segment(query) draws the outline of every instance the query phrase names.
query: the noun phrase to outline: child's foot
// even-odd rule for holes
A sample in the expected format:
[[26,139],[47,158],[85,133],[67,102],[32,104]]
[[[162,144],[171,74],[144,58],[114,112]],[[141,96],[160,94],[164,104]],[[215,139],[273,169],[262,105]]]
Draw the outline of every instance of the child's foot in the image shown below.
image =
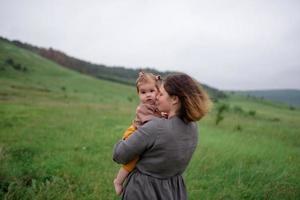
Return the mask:
[[119,180],[115,179],[114,181],[114,185],[115,189],[117,195],[121,195],[123,188],[122,184],[117,181]]

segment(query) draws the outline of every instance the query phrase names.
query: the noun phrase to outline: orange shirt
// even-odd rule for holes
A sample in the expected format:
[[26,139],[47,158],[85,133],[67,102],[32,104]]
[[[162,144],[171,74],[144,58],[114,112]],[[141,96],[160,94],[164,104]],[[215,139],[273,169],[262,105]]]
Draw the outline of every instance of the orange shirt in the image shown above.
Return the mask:
[[[131,161],[125,165],[123,165],[123,167],[126,171],[130,172],[134,169],[139,158],[140,157],[137,157],[135,158]],[[137,131],[137,128],[133,125],[131,125],[124,133],[122,139],[126,140],[136,129]]]

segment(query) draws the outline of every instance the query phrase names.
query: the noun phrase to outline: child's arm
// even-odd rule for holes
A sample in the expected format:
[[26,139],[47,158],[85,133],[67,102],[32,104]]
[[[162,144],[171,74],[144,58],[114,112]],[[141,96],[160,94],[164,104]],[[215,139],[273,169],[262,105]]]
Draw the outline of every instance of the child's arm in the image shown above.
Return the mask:
[[136,157],[128,163],[122,166],[122,168],[126,170],[128,173],[132,171],[135,167],[137,162],[138,162],[139,158],[139,156]]
[[[134,169],[139,158],[137,157],[135,158],[125,165],[122,166],[122,168],[126,170],[128,173],[132,171]],[[131,126],[127,128],[127,129],[124,133],[122,139],[125,140],[135,131],[138,129],[133,125],[131,125]]]
[[156,120],[151,120],[134,132],[129,138],[125,140],[121,140],[115,144],[113,154],[113,160],[118,163],[121,164],[125,164],[129,162],[135,158],[136,156],[140,155],[148,148],[154,144],[157,135],[160,131],[161,130],[159,124],[157,123],[161,122]]
[[138,129],[133,125],[131,125],[131,126],[127,128],[127,129],[123,134],[123,135],[122,139],[125,140],[135,131]]
[[[118,196],[119,195],[122,193],[123,189],[123,183],[130,172],[134,169],[136,164],[138,160],[138,157],[137,157],[131,161],[127,164],[122,166],[119,171],[115,179],[114,180],[114,184],[115,190]],[[126,128],[128,129],[123,133],[123,135],[122,139],[125,140],[135,131],[138,129],[133,125],[129,126],[131,127]]]

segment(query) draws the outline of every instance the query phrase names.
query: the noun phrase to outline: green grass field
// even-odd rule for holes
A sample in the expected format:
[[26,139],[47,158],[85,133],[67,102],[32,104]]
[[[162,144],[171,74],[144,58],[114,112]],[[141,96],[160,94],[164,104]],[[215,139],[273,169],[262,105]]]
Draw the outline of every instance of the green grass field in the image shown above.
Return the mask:
[[[120,198],[115,195],[112,182],[120,166],[112,161],[112,150],[114,145],[132,121],[138,101],[135,88],[111,82],[95,79],[61,67],[54,63],[34,54],[16,47],[0,40],[0,199],[43,199],[100,199],[107,200]],[[203,199],[300,199],[300,113],[299,109],[290,110],[288,106],[262,101],[251,101],[243,97],[231,96],[227,99],[220,101],[214,105],[214,109],[206,118],[199,122],[199,145],[188,168],[184,174],[189,198],[194,200]],[[216,115],[218,106],[225,103],[231,108],[224,115],[224,120],[215,126]],[[26,71],[17,70],[12,67],[17,64],[26,67]],[[13,65],[8,63],[7,59],[13,60]],[[247,114],[250,111],[255,111],[254,115]],[[233,108],[239,108],[243,111],[237,111]]]

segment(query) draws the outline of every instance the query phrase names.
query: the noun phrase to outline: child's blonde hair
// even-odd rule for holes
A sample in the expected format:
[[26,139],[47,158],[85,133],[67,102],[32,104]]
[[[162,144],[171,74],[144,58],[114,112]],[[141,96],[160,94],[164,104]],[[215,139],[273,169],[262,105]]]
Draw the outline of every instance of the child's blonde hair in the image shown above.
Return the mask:
[[136,83],[137,93],[139,93],[139,89],[140,85],[147,83],[154,83],[158,91],[159,89],[159,88],[162,82],[161,77],[159,75],[155,75],[151,73],[145,73],[142,71],[140,72],[139,73],[139,77],[137,78]]

